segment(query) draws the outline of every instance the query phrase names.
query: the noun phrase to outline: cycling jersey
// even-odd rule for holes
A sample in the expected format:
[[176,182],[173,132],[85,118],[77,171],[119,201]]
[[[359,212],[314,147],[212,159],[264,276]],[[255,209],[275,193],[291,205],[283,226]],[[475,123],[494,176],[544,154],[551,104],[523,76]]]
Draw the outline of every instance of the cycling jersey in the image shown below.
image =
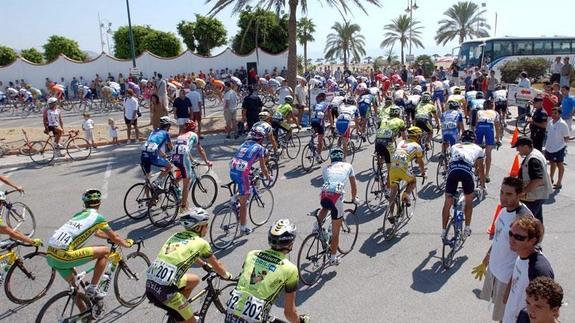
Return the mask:
[[376,134],[376,139],[385,139],[392,140],[396,137],[399,132],[405,130],[405,122],[401,119],[397,117],[389,119],[382,119],[379,127]]
[[451,154],[450,164],[459,164],[463,163],[467,165],[470,170],[475,164],[478,159],[482,159],[485,155],[483,149],[477,145],[472,143],[459,143],[452,146],[450,150]]
[[83,97],[87,99],[90,98],[92,93],[90,88],[86,86],[81,86],[78,88],[78,92],[83,94]]
[[18,96],[18,90],[14,89],[15,88],[8,87],[6,90],[6,94],[10,97],[12,98],[16,96],[17,94]]
[[447,173],[445,190],[447,194],[453,195],[457,193],[457,185],[461,182],[464,194],[467,195],[472,194],[474,190],[474,180],[473,167],[478,159],[482,159],[485,155],[483,149],[477,145],[472,143],[459,143],[450,147],[451,159],[448,168],[448,173]]
[[323,186],[321,188],[323,192],[334,193],[342,195],[345,193],[345,185],[349,178],[350,177],[355,176],[353,166],[349,163],[341,161],[339,162],[335,162],[327,166],[323,170],[322,175],[324,182]]
[[272,249],[262,251],[258,250],[250,251],[246,257],[242,267],[242,271],[239,278],[236,288],[232,291],[229,299],[226,304],[227,308],[226,322],[236,322],[235,318],[239,318],[245,322],[263,322],[270,308],[275,302],[283,289],[287,293],[292,293],[297,290],[298,280],[298,271],[297,266],[290,262],[283,253]]
[[336,123],[336,129],[339,135],[349,138],[350,134],[350,123],[353,118],[357,118],[359,116],[357,107],[354,105],[341,104],[338,109],[338,115]]
[[190,153],[199,143],[199,138],[197,134],[191,131],[190,131],[177,137],[174,147],[172,156],[172,160],[174,164],[180,171],[183,178],[190,178],[192,171],[192,159]]
[[469,91],[465,92],[465,97],[467,104],[471,104],[469,103],[476,98],[477,91],[473,90],[475,91]]
[[448,101],[458,102],[463,109],[463,106],[466,102],[466,100],[464,96],[463,95],[459,95],[453,94],[454,95],[449,95],[448,100],[446,101],[450,102]]
[[408,96],[407,97],[407,103],[412,104],[410,105],[416,106],[420,103],[421,97],[421,95],[410,95]]
[[26,89],[23,88],[19,90],[19,94],[22,100],[25,101],[31,101],[32,97],[32,93]]
[[375,99],[375,97],[370,94],[364,94],[359,98],[358,103],[358,109],[359,115],[363,118],[369,116],[370,109]]
[[264,121],[259,121],[254,124],[253,125],[251,130],[259,129],[262,133],[263,132],[266,137],[272,132],[272,127],[268,122]]
[[458,140],[459,133],[459,129],[458,125],[463,122],[463,117],[462,113],[458,110],[448,110],[441,115],[441,124],[442,130],[443,142],[447,142],[451,145],[454,145]]
[[326,102],[322,102],[314,105],[312,115],[310,120],[310,124],[314,131],[318,133],[319,135],[323,135],[325,132],[324,121],[325,123],[325,116],[329,109],[330,109],[330,105]]
[[155,129],[149,136],[146,142],[142,145],[141,150],[141,164],[144,168],[145,173],[149,173],[151,170],[151,166],[154,165],[158,167],[164,167],[168,166],[169,162],[165,158],[161,156],[160,151],[165,153],[166,151],[167,144],[170,140],[169,133],[165,130],[159,129]]
[[507,101],[507,90],[498,90],[493,92],[493,98],[495,102],[498,102]]
[[416,113],[415,117],[417,118],[426,119],[430,119],[432,115],[435,115],[436,111],[436,106],[432,103],[420,103],[416,108]]
[[469,106],[471,110],[478,109],[483,109],[483,105],[485,101],[485,99],[472,99],[469,105]]
[[38,98],[41,97],[42,93],[39,89],[35,88],[30,88],[30,91],[34,98]]
[[416,181],[411,171],[410,166],[412,160],[418,158],[422,158],[423,154],[423,149],[418,143],[410,140],[406,141],[402,140],[398,144],[395,152],[391,158],[391,167],[389,171],[389,181],[393,184],[399,183],[400,181],[411,182]]
[[476,132],[476,144],[481,145],[485,144],[490,146],[495,145],[495,123],[499,121],[499,115],[496,111],[492,110],[479,110],[476,117],[477,121]]
[[284,103],[277,108],[275,114],[274,112],[273,118],[277,120],[282,120],[284,119],[292,112],[293,108],[290,103]]
[[274,79],[270,79],[268,82],[270,86],[272,86],[274,88],[278,88],[282,85],[281,84],[278,80]]
[[230,162],[230,177],[238,186],[240,195],[248,195],[250,191],[249,173],[252,166],[258,160],[266,155],[266,149],[255,141],[253,140],[247,140],[242,144],[237,152]]
[[394,104],[390,104],[388,105],[384,105],[379,107],[378,116],[381,120],[389,118],[389,114],[390,110],[393,105]]
[[46,114],[48,122],[48,127],[59,127],[60,125],[60,109],[56,108],[54,109],[46,108],[44,113]]
[[141,90],[139,86],[135,83],[130,81],[128,83],[128,88],[133,90],[137,97],[138,96],[141,94]]
[[405,95],[405,94],[404,90],[400,89],[394,91],[392,96],[394,101],[399,100],[403,100]]

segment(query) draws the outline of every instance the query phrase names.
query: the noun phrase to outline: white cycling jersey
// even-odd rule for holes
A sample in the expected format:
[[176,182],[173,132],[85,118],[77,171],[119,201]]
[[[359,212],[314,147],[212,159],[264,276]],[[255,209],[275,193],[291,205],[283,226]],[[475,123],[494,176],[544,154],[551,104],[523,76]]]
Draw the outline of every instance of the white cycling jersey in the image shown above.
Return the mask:
[[451,146],[450,150],[451,154],[451,163],[458,162],[464,162],[469,165],[473,166],[477,160],[485,157],[485,153],[481,147],[473,143],[458,143]]
[[345,185],[349,178],[355,175],[353,167],[350,163],[342,162],[334,162],[324,168],[322,175],[324,182],[322,187],[322,191],[331,193],[345,194]]
[[499,115],[496,111],[492,110],[479,110],[477,113],[477,121],[480,123],[485,123],[494,124],[494,123],[499,121]]
[[18,93],[19,92],[15,89],[10,87],[6,89],[6,94],[10,97],[15,97]]
[[496,90],[498,91],[494,91],[493,94],[494,101],[497,102],[506,101],[507,99],[507,90]]
[[339,112],[338,119],[354,120],[352,119],[357,116],[358,112],[357,106],[353,105],[348,105],[344,103],[339,106],[338,111]]

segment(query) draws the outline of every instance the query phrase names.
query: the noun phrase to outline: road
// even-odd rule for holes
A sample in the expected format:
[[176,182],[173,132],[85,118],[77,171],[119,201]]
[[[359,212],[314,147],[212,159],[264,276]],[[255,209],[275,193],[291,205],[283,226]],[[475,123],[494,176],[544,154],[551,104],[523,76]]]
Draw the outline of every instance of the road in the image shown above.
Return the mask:
[[[312,287],[300,287],[297,296],[298,309],[302,313],[309,313],[315,322],[490,322],[489,304],[476,298],[483,283],[474,280],[471,271],[482,259],[490,243],[485,232],[497,205],[500,180],[509,172],[514,154],[507,140],[501,149],[494,153],[491,181],[488,185],[488,197],[474,208],[473,235],[467,241],[453,268],[445,272],[441,266],[440,217],[443,200],[433,185],[436,163],[429,163],[430,181],[419,187],[419,197],[415,217],[392,241],[384,241],[378,230],[382,220],[379,214],[372,214],[362,205],[358,210],[360,221],[360,234],[354,250],[344,258],[340,266],[327,268],[318,284]],[[54,230],[81,208],[80,194],[86,189],[94,187],[102,190],[106,196],[101,211],[109,220],[113,228],[125,236],[146,238],[145,251],[152,259],[166,239],[181,228],[175,226],[163,231],[155,228],[145,219],[136,223],[123,215],[122,200],[127,189],[141,179],[137,146],[125,146],[116,153],[98,156],[82,162],[62,162],[43,168],[36,168],[26,163],[13,166],[1,161],[0,172],[8,175],[26,188],[27,194],[21,199],[33,209],[38,222],[38,236],[46,240]],[[571,268],[575,264],[571,246],[575,241],[573,218],[568,209],[575,205],[574,190],[570,185],[575,179],[571,165],[575,165],[575,157],[571,152],[567,158],[566,176],[563,190],[551,196],[553,203],[544,206],[546,233],[543,247],[555,271],[556,277],[564,289],[566,303],[575,298],[575,284]],[[318,196],[321,183],[321,168],[316,168],[308,175],[301,171],[299,158],[290,162],[283,158],[280,170],[281,178],[274,189],[276,205],[271,221],[288,217],[298,225],[298,238],[290,258],[294,263],[303,238],[311,231],[313,222],[306,214],[319,206]],[[145,302],[131,311],[120,306],[111,293],[106,300],[108,313],[102,322],[156,322],[162,319],[164,312]],[[230,272],[239,273],[244,255],[250,250],[267,247],[266,227],[259,227],[250,237],[240,239],[232,249],[216,253]],[[0,320],[31,322],[49,297],[65,288],[63,281],[57,276],[57,281],[44,298],[28,306],[16,306],[0,295]],[[206,142],[210,159],[217,161],[212,171],[220,183],[228,182],[227,161],[239,142],[222,140],[221,135],[215,135]],[[371,175],[371,149],[364,148],[355,159],[354,166],[359,183],[359,194],[363,201],[367,181]],[[561,311],[562,322],[575,317],[575,309],[566,305]],[[216,206],[227,199],[226,192],[219,190]],[[281,299],[272,312],[282,316]],[[23,161],[20,156],[8,161]]]

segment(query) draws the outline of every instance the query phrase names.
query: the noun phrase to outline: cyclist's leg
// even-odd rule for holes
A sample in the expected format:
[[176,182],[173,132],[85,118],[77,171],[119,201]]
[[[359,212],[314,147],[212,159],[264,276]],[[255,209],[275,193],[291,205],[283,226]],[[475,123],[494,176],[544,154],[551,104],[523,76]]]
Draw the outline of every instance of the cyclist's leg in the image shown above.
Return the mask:
[[337,208],[337,212],[335,214],[332,210],[332,239],[330,245],[330,252],[333,258],[337,253],[339,242],[339,235],[343,217],[344,216],[343,205],[343,195],[340,195],[340,198],[336,201],[335,206]]
[[182,194],[181,209],[188,209],[188,201],[189,189],[192,173],[193,175],[191,161],[189,157],[184,157],[184,161],[182,165],[176,165],[180,171],[183,183]]
[[240,215],[239,213],[240,221],[240,225],[243,229],[245,227],[247,220],[247,204],[248,198],[250,194],[250,189],[249,172],[244,172],[240,173],[233,173],[231,177],[236,184],[238,188],[240,208]]
[[442,213],[442,228],[444,234],[449,220],[450,210],[454,203],[454,196],[457,192],[457,187],[459,183],[459,170],[452,170],[447,173],[445,188],[445,198]]
[[180,317],[176,317],[176,319],[184,319],[178,322],[192,323],[196,322],[193,309],[191,304],[188,299],[192,291],[199,283],[201,281],[199,277],[194,274],[185,274],[178,283],[178,291],[176,292],[167,300],[163,304],[169,308],[170,308],[178,313]]
[[463,175],[461,179],[463,190],[465,197],[465,204],[464,208],[465,220],[465,224],[466,228],[469,228],[471,223],[472,217],[473,206],[473,202],[475,187],[474,175],[470,172],[463,172],[462,170]]
[[407,184],[405,191],[403,192],[402,201],[409,203],[409,198],[411,194],[416,187],[416,178],[409,174],[407,174],[404,178]]
[[390,187],[389,202],[390,200],[390,214],[394,214],[394,207],[395,203],[392,203],[394,200],[398,191],[398,185],[400,182],[402,178],[402,174],[403,172],[400,168],[392,166],[389,170],[388,173],[388,179]]

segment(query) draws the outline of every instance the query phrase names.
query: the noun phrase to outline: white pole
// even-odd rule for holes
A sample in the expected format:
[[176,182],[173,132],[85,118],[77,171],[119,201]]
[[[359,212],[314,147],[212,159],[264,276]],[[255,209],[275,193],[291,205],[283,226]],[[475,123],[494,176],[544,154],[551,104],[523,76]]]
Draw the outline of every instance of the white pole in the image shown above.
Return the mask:
[[104,52],[104,43],[102,31],[102,26],[99,11],[98,13],[98,24],[100,36],[101,53],[102,52]]
[[498,15],[496,11],[495,13],[495,17],[494,32],[494,37],[496,36],[497,30]]

